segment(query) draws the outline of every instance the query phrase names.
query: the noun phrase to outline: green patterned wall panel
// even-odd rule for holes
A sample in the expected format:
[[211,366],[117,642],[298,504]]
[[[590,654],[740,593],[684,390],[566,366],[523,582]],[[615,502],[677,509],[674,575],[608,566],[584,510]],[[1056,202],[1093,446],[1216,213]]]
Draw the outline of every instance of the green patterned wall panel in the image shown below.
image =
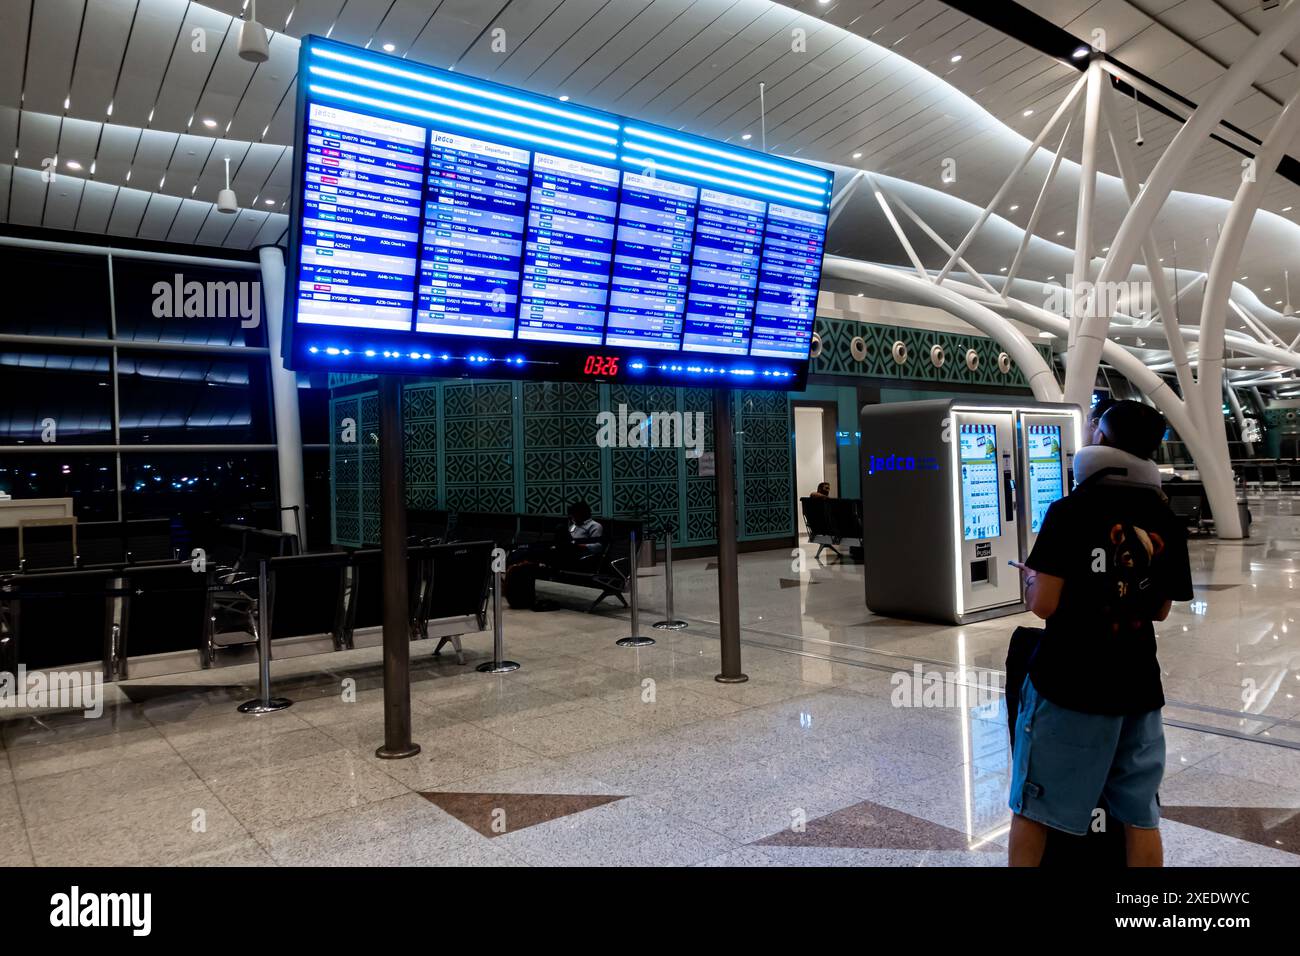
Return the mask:
[[597,512],[602,511],[601,474],[601,454],[595,443],[597,432],[597,415],[600,410],[599,386],[585,383],[527,383],[522,384],[523,406],[523,457],[524,511],[531,514],[563,514],[571,501],[584,500]]
[[792,447],[793,440],[789,399],[786,393],[757,391],[739,392],[736,414],[739,494],[741,501],[738,529],[741,540],[793,534]]
[[[1027,387],[1027,382],[1018,367],[1013,363],[1009,372],[1004,373],[998,368],[997,359],[1002,350],[995,341],[982,336],[870,324],[854,320],[818,318],[815,329],[822,340],[822,354],[812,361],[811,373],[902,380],[919,383],[947,383],[982,386]],[[907,345],[908,356],[904,363],[896,362],[891,351],[896,340]],[[860,362],[852,355],[851,344],[855,337],[862,337],[867,353]],[[933,345],[941,345],[945,352],[943,365],[935,367],[929,356]],[[966,352],[973,347],[979,355],[978,369],[970,370],[965,361]],[[1036,348],[1050,362],[1051,348],[1036,344]]]

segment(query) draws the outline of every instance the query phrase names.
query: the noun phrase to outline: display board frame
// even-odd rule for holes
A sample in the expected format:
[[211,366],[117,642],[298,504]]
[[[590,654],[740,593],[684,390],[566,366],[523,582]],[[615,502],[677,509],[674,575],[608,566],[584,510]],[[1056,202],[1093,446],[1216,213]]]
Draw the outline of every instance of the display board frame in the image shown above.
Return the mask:
[[[284,316],[283,357],[289,368],[452,377],[483,377],[802,390],[806,384],[822,263],[834,176],[830,171],[390,56],[310,35],[301,44],[294,139],[295,146]],[[619,172],[618,198],[599,341],[538,341],[522,336],[531,238],[542,234],[533,221],[538,177],[531,170],[513,330],[509,337],[415,331],[424,293],[421,253],[430,215],[432,133],[448,130],[458,136],[473,135],[455,97],[490,97],[507,117],[511,108],[535,125],[562,128],[566,117],[583,117],[611,136],[600,161]],[[300,283],[304,281],[304,249],[320,254],[318,241],[304,242],[309,167],[309,111],[314,105],[422,128],[425,135],[415,251],[402,256],[404,267],[415,263],[408,329],[383,329],[299,321]],[[695,194],[685,272],[689,290],[681,301],[674,349],[608,341],[616,275],[623,262],[627,182],[646,176],[663,184],[690,184]],[[764,223],[756,242],[754,283],[745,352],[685,351],[698,265],[699,226],[706,195],[763,201]],[[483,131],[483,140],[512,149],[528,141],[532,162],[543,155],[574,161],[591,160],[588,141],[567,142],[559,132],[512,129],[504,118],[495,132]],[[780,244],[802,226],[816,236],[815,275],[810,254],[787,281]],[[421,83],[438,84],[438,94],[425,97],[448,105],[444,116],[409,98],[416,75]],[[319,236],[321,197],[319,170],[316,174],[314,236]],[[788,281],[787,289],[810,289],[810,294],[790,293],[787,305],[775,290]],[[768,351],[753,342],[756,325],[766,337]],[[707,335],[690,341],[718,348]],[[632,298],[651,302],[650,294]]]

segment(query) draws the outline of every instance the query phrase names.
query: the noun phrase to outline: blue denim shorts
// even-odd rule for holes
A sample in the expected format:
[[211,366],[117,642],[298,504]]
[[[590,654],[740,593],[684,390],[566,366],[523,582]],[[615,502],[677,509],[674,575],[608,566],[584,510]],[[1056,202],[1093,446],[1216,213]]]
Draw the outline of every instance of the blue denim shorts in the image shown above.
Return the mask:
[[1051,827],[1080,836],[1095,828],[1098,807],[1105,806],[1114,820],[1136,828],[1156,828],[1160,819],[1157,793],[1164,774],[1166,751],[1160,710],[1125,716],[1083,713],[1058,706],[1039,695],[1028,677],[1023,682],[1016,728],[1009,807],[1013,812]]

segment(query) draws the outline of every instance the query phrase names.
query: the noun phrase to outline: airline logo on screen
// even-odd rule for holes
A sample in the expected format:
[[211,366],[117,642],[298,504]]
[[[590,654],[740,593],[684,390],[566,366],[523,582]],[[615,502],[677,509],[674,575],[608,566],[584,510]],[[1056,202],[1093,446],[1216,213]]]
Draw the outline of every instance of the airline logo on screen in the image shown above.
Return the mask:
[[886,455],[879,455],[867,453],[867,476],[878,474],[923,471],[938,471],[940,467],[938,458],[927,456],[918,457],[893,453]]
[[591,350],[622,359],[613,378],[701,380],[701,384],[742,380],[748,386],[787,387],[806,371],[816,313],[833,175],[822,169],[321,39],[308,37],[302,48],[302,101],[288,303],[294,318],[290,356],[332,366],[408,371],[413,363],[447,373],[473,372],[578,379],[589,375]]

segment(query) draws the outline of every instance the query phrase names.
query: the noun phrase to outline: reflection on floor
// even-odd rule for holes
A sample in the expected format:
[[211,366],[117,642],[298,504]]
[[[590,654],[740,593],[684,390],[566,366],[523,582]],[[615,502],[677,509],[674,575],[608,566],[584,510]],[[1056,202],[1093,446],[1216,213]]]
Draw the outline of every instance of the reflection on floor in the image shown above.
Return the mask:
[[[638,651],[613,645],[629,629],[626,610],[582,615],[583,595],[547,588],[567,609],[506,614],[507,647],[523,669],[500,677],[477,674],[472,667],[489,656],[486,634],[467,639],[465,666],[431,657],[432,643],[413,646],[414,737],[423,751],[413,759],[381,762],[372,755],[382,736],[382,676],[377,648],[276,662],[275,689],[295,706],[264,718],[239,715],[233,707],[253,694],[251,666],[116,685],[101,719],[45,712],[0,723],[0,859],[10,865],[196,864],[1003,865],[1007,815],[1006,715],[994,684],[1014,618],[957,628],[876,618],[863,607],[861,569],[852,563],[800,566],[789,552],[744,555],[741,586],[748,684],[717,684],[716,583],[706,561],[678,562],[675,611],[692,625]],[[1295,865],[1300,862],[1300,748],[1300,648],[1294,622],[1300,523],[1286,500],[1256,504],[1256,536],[1241,543],[1195,542],[1196,604],[1179,607],[1160,633],[1168,697],[1169,770],[1162,792],[1167,860],[1174,865]],[[660,568],[642,578],[643,622],[662,617]],[[912,707],[894,706],[902,679],[918,684]]]

